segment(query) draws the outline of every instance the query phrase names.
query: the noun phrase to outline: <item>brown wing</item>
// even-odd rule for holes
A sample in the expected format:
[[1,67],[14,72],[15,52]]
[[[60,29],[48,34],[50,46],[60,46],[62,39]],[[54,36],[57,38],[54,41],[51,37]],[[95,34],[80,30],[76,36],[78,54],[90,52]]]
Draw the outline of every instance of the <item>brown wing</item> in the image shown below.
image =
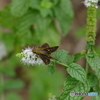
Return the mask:
[[39,56],[46,65],[48,65],[50,63],[50,59],[49,59],[43,55],[39,55]]
[[59,46],[53,46],[55,47],[50,47],[43,50],[45,51],[49,54],[50,54],[58,49]]
[[48,43],[43,43],[45,44],[41,45],[41,48],[49,48],[50,47]]

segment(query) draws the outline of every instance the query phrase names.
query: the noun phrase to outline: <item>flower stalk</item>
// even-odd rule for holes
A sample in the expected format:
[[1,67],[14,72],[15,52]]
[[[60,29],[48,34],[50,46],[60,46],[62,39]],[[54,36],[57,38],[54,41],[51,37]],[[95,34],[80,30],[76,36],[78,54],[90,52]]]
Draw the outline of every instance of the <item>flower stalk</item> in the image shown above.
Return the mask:
[[[84,4],[87,8],[87,26],[86,39],[87,45],[86,43],[87,55],[91,53],[89,52],[94,52],[94,48],[96,35],[96,21],[97,23],[96,14],[96,9],[98,8],[97,5],[98,0],[85,0]],[[86,62],[86,74],[88,74],[88,69],[89,65],[88,67],[88,62]]]
[[92,51],[94,47],[95,43],[96,31],[96,22],[97,22],[96,18],[96,14],[97,4],[98,0],[85,0],[85,5],[87,5],[87,31],[86,35],[87,47],[86,45],[87,49],[90,49]]

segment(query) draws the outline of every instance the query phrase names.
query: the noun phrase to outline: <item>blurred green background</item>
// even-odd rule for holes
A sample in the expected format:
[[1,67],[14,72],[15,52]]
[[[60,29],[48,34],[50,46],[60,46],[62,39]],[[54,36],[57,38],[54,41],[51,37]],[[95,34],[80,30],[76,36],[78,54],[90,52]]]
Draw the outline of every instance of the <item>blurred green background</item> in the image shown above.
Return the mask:
[[73,16],[73,12],[71,2],[66,0],[15,0],[11,0],[13,1],[7,0],[1,0],[0,3],[1,4],[0,17],[0,61],[0,100],[49,100],[47,99],[53,96],[59,96],[61,92],[64,80],[64,74],[59,68],[55,67],[53,71],[50,71],[50,67],[49,69],[48,66],[43,65],[35,66],[29,66],[25,65],[20,62],[20,58],[17,58],[16,55],[17,53],[21,52],[22,49],[27,46],[39,46],[43,44],[44,43],[48,43],[52,46],[60,45],[61,37],[61,35],[65,34],[69,31],[71,23],[72,23]]
[[[56,46],[56,45],[60,46],[59,49],[63,49],[67,50],[72,54],[73,54],[82,50],[85,48],[85,41],[86,25],[85,27],[86,21],[86,9],[83,5],[82,0],[0,0],[0,54],[0,100],[50,100],[47,98],[54,96],[58,96],[61,94],[66,73],[65,72],[62,67],[57,66],[52,70],[47,66],[43,65],[39,66],[28,66],[21,63],[19,58],[16,57],[16,54],[21,52],[24,47],[29,46],[39,46],[43,44],[44,43],[48,43],[52,46]],[[97,51],[100,55],[100,48],[99,43],[100,37],[98,33],[100,33],[99,26],[100,28],[100,21],[98,21],[97,34],[97,39],[96,43],[97,47]],[[98,17],[99,19],[100,17],[100,8],[97,13]],[[80,64],[84,66],[84,61]]]

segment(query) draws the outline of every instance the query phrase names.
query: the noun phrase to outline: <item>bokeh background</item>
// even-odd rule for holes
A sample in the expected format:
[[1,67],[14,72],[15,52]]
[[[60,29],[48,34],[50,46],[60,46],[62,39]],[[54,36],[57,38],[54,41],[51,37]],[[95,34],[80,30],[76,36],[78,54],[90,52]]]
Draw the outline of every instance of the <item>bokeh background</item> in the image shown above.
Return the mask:
[[[61,93],[63,86],[63,84],[67,74],[63,66],[58,65],[55,67],[55,71],[53,74],[49,72],[49,70],[47,66],[29,66],[22,64],[21,65],[20,59],[16,57],[17,53],[21,52],[22,48],[26,47],[27,46],[38,46],[44,43],[48,43],[52,46],[59,45],[59,49],[63,49],[68,50],[70,54],[74,54],[81,51],[85,49],[86,41],[85,42],[86,26],[86,7],[82,4],[83,0],[11,0],[0,0],[0,100],[48,100],[49,97],[54,96],[59,96]],[[96,46],[96,50],[100,55],[100,7],[98,7],[97,16],[98,20],[97,21],[97,27]],[[81,59],[81,60],[76,63],[78,63],[84,67],[85,67],[85,59]],[[89,100],[90,98],[91,97],[87,97],[82,100]]]

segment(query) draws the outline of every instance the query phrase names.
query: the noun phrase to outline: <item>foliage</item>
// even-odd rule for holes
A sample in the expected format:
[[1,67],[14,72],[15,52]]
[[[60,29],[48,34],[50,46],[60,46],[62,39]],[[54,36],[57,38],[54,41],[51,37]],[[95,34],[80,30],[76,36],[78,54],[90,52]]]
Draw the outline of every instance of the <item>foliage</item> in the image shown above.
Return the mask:
[[[37,67],[32,68],[31,67],[29,71],[31,75],[31,79],[32,81],[29,88],[29,100],[42,100],[40,99],[48,98],[49,93],[56,95],[60,95],[60,90],[59,86],[61,86],[61,83],[62,85],[64,79],[62,75],[61,76],[62,72],[58,71],[60,70],[57,71],[53,74],[49,74],[47,70],[48,69],[42,66],[40,67],[35,66]],[[60,78],[57,78],[58,77]]]
[[99,100],[100,98],[100,96],[95,96],[90,99],[92,100]]
[[[70,1],[62,0],[63,1],[57,0],[12,0],[11,4],[10,4],[6,6],[1,10],[0,11],[0,43],[1,41],[4,43],[7,50],[8,55],[6,57],[2,58],[2,62],[0,64],[0,100],[3,92],[8,91],[6,96],[6,100],[12,100],[10,99],[18,100],[22,100],[22,98],[15,91],[23,89],[26,85],[26,80],[31,80],[29,87],[29,96],[30,100],[35,100],[47,98],[49,93],[57,95],[61,94],[60,93],[58,88],[61,86],[63,79],[63,75],[58,71],[57,73],[51,74],[53,73],[55,68],[54,69],[53,63],[49,66],[48,67],[48,71],[51,76],[48,75],[48,73],[45,73],[47,68],[45,66],[41,66],[41,69],[40,67],[31,69],[32,68],[27,68],[23,65],[20,65],[20,62],[18,58],[15,57],[16,53],[20,52],[23,47],[30,45],[38,45],[42,44],[46,42],[52,45],[57,45],[60,43],[60,39],[59,32],[56,26],[55,21],[55,20],[58,21],[60,27],[61,25],[62,34],[66,34],[69,30],[70,26],[72,22],[73,14],[72,7]],[[17,76],[18,72],[17,74],[16,70],[21,67],[23,70],[27,70],[24,74],[23,72],[20,77]],[[64,15],[60,16],[58,15],[59,7],[60,5],[62,12]],[[3,79],[3,75],[7,76],[7,79]],[[71,12],[68,12],[64,10],[67,9],[71,10]],[[59,83],[59,80],[55,77],[59,77],[60,81]],[[64,20],[68,21],[67,22],[66,24]],[[33,74],[37,72],[37,75]],[[68,6],[65,5],[66,2]],[[10,91],[14,91],[15,92],[10,92]],[[69,16],[68,18],[65,16]],[[22,79],[18,78],[22,77]],[[38,91],[34,91],[34,89],[36,90]],[[64,23],[60,22],[63,21]]]
[[10,99],[18,100],[22,100],[22,98],[16,93],[11,92],[6,95],[6,100],[12,100]]
[[74,92],[78,93],[76,92],[87,92],[91,89],[90,88],[88,83],[85,83],[85,84],[76,80],[76,79],[69,76],[68,76],[64,84],[64,88],[62,93],[60,97],[60,100],[82,100],[80,99],[84,96],[73,96],[75,97],[70,96],[70,92],[74,91]]
[[[12,0],[11,4],[7,5],[5,8],[0,11],[0,24],[1,28],[0,33],[0,41],[4,42],[7,50],[8,55],[6,57],[2,58],[2,62],[0,64],[0,93],[1,97],[2,95],[5,91],[7,91],[6,95],[6,99],[9,100],[22,100],[22,99],[16,92],[16,90],[23,90],[28,83],[29,85],[28,90],[29,100],[43,100],[48,98],[49,93],[53,94],[57,96],[57,100],[80,100],[85,96],[70,96],[70,93],[73,92],[98,92],[100,96],[100,59],[98,55],[96,54],[95,49],[95,39],[96,33],[95,35],[96,30],[95,25],[96,27],[96,9],[93,5],[89,8],[88,9],[87,28],[84,28],[80,29],[78,33],[80,33],[86,29],[87,29],[86,40],[86,50],[84,50],[80,52],[73,55],[69,55],[69,52],[65,50],[60,50],[56,51],[52,56],[56,59],[51,60],[49,65],[47,67],[44,65],[40,65],[40,67],[36,66],[28,67],[25,65],[20,64],[20,63],[19,59],[15,56],[16,54],[17,53],[21,51],[21,49],[27,46],[39,45],[44,43],[48,43],[52,45],[52,46],[57,45],[59,45],[60,41],[60,35],[68,33],[69,29],[70,29],[73,17],[73,13],[72,6],[70,0]],[[63,66],[68,74],[67,78],[66,78],[62,92],[60,91],[61,85],[63,81],[64,77],[60,70],[56,70],[55,64],[57,63]],[[75,63],[80,59],[85,57],[86,61],[86,70],[80,65]],[[99,96],[95,96],[90,100],[97,100],[100,98]],[[88,71],[88,70],[89,65],[94,72],[94,73]],[[57,26],[58,25],[61,31],[60,33],[58,29]],[[7,28],[6,32],[3,28]],[[7,76],[7,79],[3,76]],[[93,15],[91,18],[91,14]],[[19,72],[16,71],[18,70]]]
[[[100,58],[97,56],[93,54],[91,58],[91,54],[90,56],[91,53],[87,55],[87,61],[91,67],[96,73],[97,76],[100,80]],[[93,55],[94,55],[94,56],[93,57]]]

